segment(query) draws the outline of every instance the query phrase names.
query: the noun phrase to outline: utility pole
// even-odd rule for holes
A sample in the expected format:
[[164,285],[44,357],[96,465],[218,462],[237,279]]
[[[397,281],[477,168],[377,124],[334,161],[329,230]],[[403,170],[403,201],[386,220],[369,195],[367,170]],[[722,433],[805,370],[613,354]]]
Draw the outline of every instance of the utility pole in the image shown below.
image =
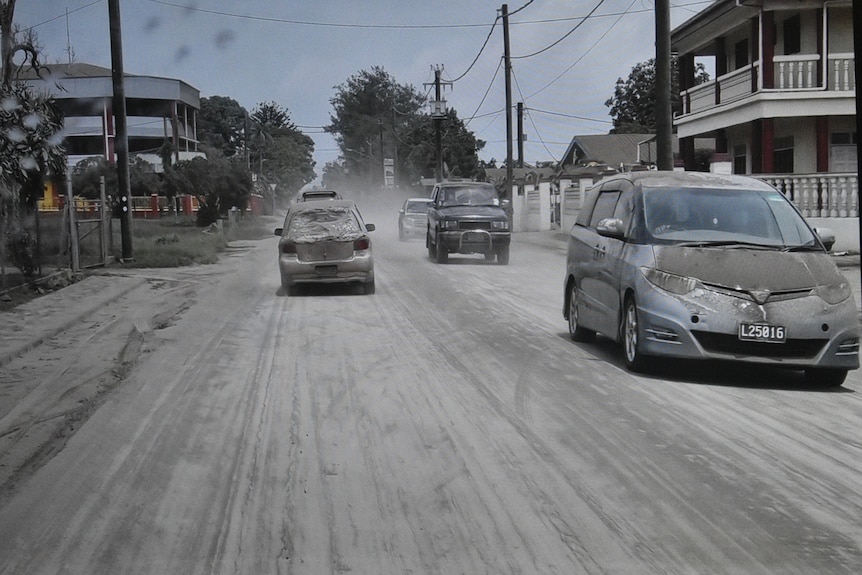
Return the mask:
[[656,107],[655,112],[656,120],[657,166],[659,170],[673,170],[672,132],[671,105],[671,63],[670,40],[670,9],[669,0],[655,0],[656,58]]
[[[862,67],[860,67],[858,54],[862,51],[862,7],[858,2],[854,1],[852,11],[854,46],[854,53],[857,55],[854,62],[855,72],[855,78],[861,78],[860,71]],[[862,105],[858,96],[856,99],[856,134],[860,133],[862,126]],[[859,166],[862,166],[862,147],[857,142],[857,177]],[[860,243],[862,241],[862,216],[858,219]],[[857,184],[857,206],[861,205],[858,189]],[[862,269],[860,269],[860,275],[862,275]]]
[[381,189],[385,188],[386,184],[385,158],[384,147],[384,139],[383,124],[382,119],[378,119],[379,136],[380,158],[380,175],[382,184],[381,185]]
[[519,169],[524,167],[523,157],[524,153],[524,141],[525,139],[523,129],[523,117],[524,107],[523,102],[517,102],[517,131],[518,153],[518,159],[517,161]]
[[445,102],[442,98],[442,88],[444,84],[452,84],[442,82],[441,77],[443,66],[435,66],[435,79],[434,83],[435,89],[435,99],[432,103],[432,108],[431,115],[435,125],[435,146],[437,159],[437,163],[435,177],[437,182],[443,181],[443,162],[442,139],[442,123],[446,116]]
[[503,4],[501,10],[503,25],[504,53],[505,91],[506,139],[507,152],[506,163],[506,187],[505,194],[510,203],[507,210],[509,220],[510,230],[512,228],[513,220],[512,202],[514,198],[513,195],[513,152],[511,111],[512,103],[511,68],[511,62],[509,33],[508,4]]
[[114,144],[118,174],[118,195],[120,200],[121,216],[122,261],[133,260],[131,224],[131,200],[127,127],[126,101],[124,90],[124,78],[121,25],[119,0],[108,0],[112,70],[114,119],[116,128]]

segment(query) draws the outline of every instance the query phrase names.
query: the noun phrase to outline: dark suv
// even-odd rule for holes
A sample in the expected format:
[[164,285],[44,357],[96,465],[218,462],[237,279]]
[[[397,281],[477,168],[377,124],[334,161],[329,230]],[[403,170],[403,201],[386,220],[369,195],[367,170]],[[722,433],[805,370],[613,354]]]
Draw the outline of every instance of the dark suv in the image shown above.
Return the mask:
[[491,261],[496,257],[497,262],[504,265],[508,263],[511,236],[507,214],[493,184],[478,182],[443,182],[435,185],[431,195],[432,202],[428,210],[428,226],[426,236],[426,245],[430,257],[439,263],[446,263],[449,253],[469,254],[482,253],[487,261]]

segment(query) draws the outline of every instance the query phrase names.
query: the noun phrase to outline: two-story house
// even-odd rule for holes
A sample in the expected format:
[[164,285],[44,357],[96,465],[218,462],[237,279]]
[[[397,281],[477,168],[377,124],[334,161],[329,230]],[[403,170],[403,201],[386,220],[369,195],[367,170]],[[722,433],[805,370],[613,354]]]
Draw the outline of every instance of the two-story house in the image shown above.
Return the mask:
[[[687,169],[694,169],[694,138],[714,137],[717,158],[724,161],[734,173],[753,175],[771,182],[792,199],[807,218],[858,218],[856,91],[852,2],[844,0],[719,0],[671,32],[671,48],[679,57],[682,110],[674,119],[681,155]],[[713,61],[716,77],[707,83],[694,85],[696,61]],[[845,221],[847,229],[855,229],[853,222]],[[829,227],[841,227],[834,220]]]

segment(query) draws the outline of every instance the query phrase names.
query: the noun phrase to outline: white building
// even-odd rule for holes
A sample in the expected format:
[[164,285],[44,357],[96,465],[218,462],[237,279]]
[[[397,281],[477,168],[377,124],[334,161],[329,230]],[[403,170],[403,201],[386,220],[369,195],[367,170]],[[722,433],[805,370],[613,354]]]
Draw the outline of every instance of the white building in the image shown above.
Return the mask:
[[[671,32],[671,48],[679,56],[682,111],[674,118],[682,158],[687,168],[694,162],[694,138],[715,137],[717,160],[734,173],[753,175],[766,180],[783,190],[814,225],[823,225],[819,218],[829,218],[828,226],[847,239],[855,238],[855,245],[845,247],[858,250],[858,198],[855,60],[853,38],[853,6],[849,0],[719,0]],[[707,58],[714,63],[715,79],[694,86],[695,64]]]
[[[22,77],[34,90],[52,95],[65,118],[65,145],[70,166],[87,157],[102,156],[111,162],[115,161],[115,127],[113,107],[113,85],[111,69],[82,63],[48,65],[39,78],[32,70]],[[200,92],[181,80],[157,77],[126,74],[124,78],[124,89],[126,101],[128,147],[130,155],[141,157],[155,166],[156,171],[161,171],[161,159],[158,153],[166,140],[172,142],[175,151],[174,162],[204,155],[197,151],[198,142],[196,134],[197,115],[200,108]]]

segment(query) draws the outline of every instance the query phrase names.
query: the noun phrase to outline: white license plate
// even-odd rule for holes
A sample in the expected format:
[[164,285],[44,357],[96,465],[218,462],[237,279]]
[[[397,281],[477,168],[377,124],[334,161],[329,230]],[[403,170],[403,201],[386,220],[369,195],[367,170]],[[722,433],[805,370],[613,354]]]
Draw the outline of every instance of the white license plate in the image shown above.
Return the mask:
[[743,323],[739,325],[739,331],[738,336],[740,340],[773,343],[784,343],[786,339],[786,328],[783,326],[764,324],[755,324]]
[[337,275],[338,267],[337,265],[319,265],[315,267],[315,272],[320,276],[333,276]]

